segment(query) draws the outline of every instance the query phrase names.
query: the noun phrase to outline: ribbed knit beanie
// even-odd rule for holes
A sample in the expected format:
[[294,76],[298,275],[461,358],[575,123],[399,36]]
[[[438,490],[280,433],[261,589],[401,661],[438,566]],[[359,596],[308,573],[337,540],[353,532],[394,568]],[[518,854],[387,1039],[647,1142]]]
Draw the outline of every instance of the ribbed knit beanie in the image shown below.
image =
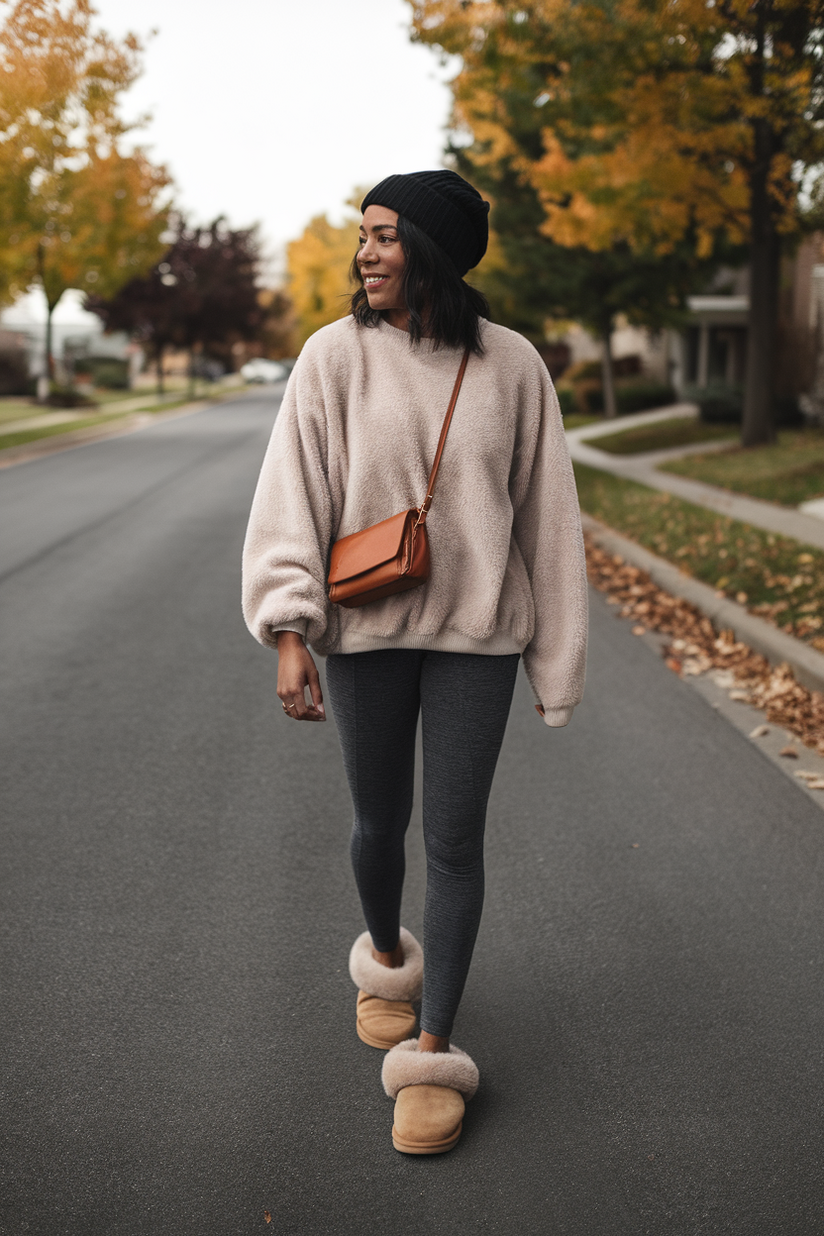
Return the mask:
[[388,176],[368,193],[361,204],[362,213],[371,205],[381,205],[395,211],[416,225],[441,247],[452,260],[461,276],[480,262],[487,249],[489,204],[467,181],[452,170],[436,170]]

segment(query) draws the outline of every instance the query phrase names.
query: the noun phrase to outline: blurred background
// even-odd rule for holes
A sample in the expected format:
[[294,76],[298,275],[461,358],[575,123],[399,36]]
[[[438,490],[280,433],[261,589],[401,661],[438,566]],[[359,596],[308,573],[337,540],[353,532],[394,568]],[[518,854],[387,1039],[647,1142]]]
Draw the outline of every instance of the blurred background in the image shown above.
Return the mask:
[[237,0],[227,21],[226,6],[147,0],[138,13],[123,0],[6,0],[0,8],[3,185],[0,201],[0,448],[77,426],[80,417],[113,416],[150,390],[164,407],[197,391],[282,378],[309,334],[345,313],[361,194],[385,174],[446,164],[466,175],[492,203],[490,252],[470,278],[488,295],[494,319],[524,334],[538,349],[555,380],[567,425],[690,401],[698,422],[659,430],[653,447],[739,439],[744,446],[774,446],[780,433],[799,458],[815,453],[817,471],[801,497],[816,500],[824,491],[822,322],[824,318],[820,15],[813,4],[743,5],[597,3],[569,6],[549,0],[313,0],[302,5]]

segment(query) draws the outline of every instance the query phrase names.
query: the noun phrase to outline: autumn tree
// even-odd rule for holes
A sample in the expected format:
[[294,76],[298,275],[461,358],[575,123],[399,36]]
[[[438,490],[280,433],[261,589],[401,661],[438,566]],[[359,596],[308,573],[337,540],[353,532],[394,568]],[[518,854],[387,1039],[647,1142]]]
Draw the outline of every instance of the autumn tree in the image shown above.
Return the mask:
[[[288,293],[293,305],[297,323],[296,341],[299,348],[313,332],[339,318],[346,312],[351,291],[349,287],[349,269],[358,246],[359,216],[349,214],[339,227],[330,222],[325,215],[312,219],[299,238],[289,244],[287,250]],[[349,204],[350,208],[362,199],[364,193],[356,194]]]
[[164,352],[171,347],[189,351],[190,383],[194,384],[196,355],[203,351],[230,364],[233,343],[257,338],[266,314],[257,289],[262,257],[257,227],[232,230],[221,216],[207,226],[190,225],[181,215],[174,215],[170,223],[169,246],[159,262],[144,276],[131,280],[109,299],[94,293],[86,298],[85,306],[102,318],[107,330],[124,330],[146,345],[157,366],[159,388],[162,392]]
[[263,357],[280,360],[294,356],[296,351],[295,338],[296,323],[292,299],[280,288],[261,289],[258,299],[263,315],[258,335]]
[[120,43],[93,27],[94,12],[88,0],[18,0],[4,5],[7,11],[0,33],[0,262],[6,291],[12,295],[36,281],[43,287],[47,305],[47,369],[52,373],[51,315],[67,289],[76,288],[111,296],[122,284],[151,266],[163,251],[162,234],[166,225],[165,191],[170,181],[164,169],[154,166],[140,149],[125,154],[120,148],[128,127],[119,116],[119,100],[138,74],[140,46],[132,35]]
[[[544,212],[543,231],[558,244],[603,252],[621,243],[634,254],[670,255],[686,242],[700,258],[710,258],[722,243],[749,246],[751,306],[743,439],[747,445],[772,439],[778,276],[781,241],[804,226],[803,204],[824,154],[822,38],[824,31],[824,0],[604,0],[520,0],[411,0],[416,37],[462,55],[464,64],[454,83],[457,117],[474,136],[478,163],[509,160],[519,177],[536,190]],[[525,149],[513,135],[514,121],[530,108],[542,115],[537,144]]]

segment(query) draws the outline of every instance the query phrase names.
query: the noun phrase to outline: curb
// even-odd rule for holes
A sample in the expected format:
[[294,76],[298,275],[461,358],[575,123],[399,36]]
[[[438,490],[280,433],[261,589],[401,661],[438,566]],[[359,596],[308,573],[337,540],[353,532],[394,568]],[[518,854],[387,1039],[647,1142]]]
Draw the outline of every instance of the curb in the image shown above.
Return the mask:
[[736,638],[767,658],[773,664],[788,663],[792,669],[798,682],[811,690],[824,691],[824,655],[747,611],[745,607],[725,597],[719,597],[712,588],[685,574],[675,566],[582,512],[581,519],[584,530],[590,533],[598,545],[609,552],[621,555],[626,561],[648,573],[655,583],[672,595],[692,603],[721,629],[732,628]]

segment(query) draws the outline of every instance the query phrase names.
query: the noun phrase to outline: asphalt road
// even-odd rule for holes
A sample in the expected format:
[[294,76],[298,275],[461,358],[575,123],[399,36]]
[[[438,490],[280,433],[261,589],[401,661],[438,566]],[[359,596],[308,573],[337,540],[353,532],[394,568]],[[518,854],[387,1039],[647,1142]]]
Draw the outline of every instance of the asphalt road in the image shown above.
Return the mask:
[[[275,658],[248,637],[239,612],[239,555],[249,502],[276,404],[265,394],[0,472],[3,793],[1,1232],[95,1236],[272,1233],[282,1236],[511,1234],[515,1236],[784,1236],[824,1233],[822,1124],[824,827],[820,810],[594,597],[588,695],[568,730],[547,731],[520,683],[489,812],[487,909],[454,1039],[477,1060],[483,1078],[457,1150],[436,1159],[400,1156],[391,1147],[391,1105],[379,1086],[380,1055],[357,1040],[346,954],[361,924],[346,854],[350,810],[333,727],[288,723],[274,694]],[[419,932],[424,878],[419,830],[412,828],[405,923]]]

